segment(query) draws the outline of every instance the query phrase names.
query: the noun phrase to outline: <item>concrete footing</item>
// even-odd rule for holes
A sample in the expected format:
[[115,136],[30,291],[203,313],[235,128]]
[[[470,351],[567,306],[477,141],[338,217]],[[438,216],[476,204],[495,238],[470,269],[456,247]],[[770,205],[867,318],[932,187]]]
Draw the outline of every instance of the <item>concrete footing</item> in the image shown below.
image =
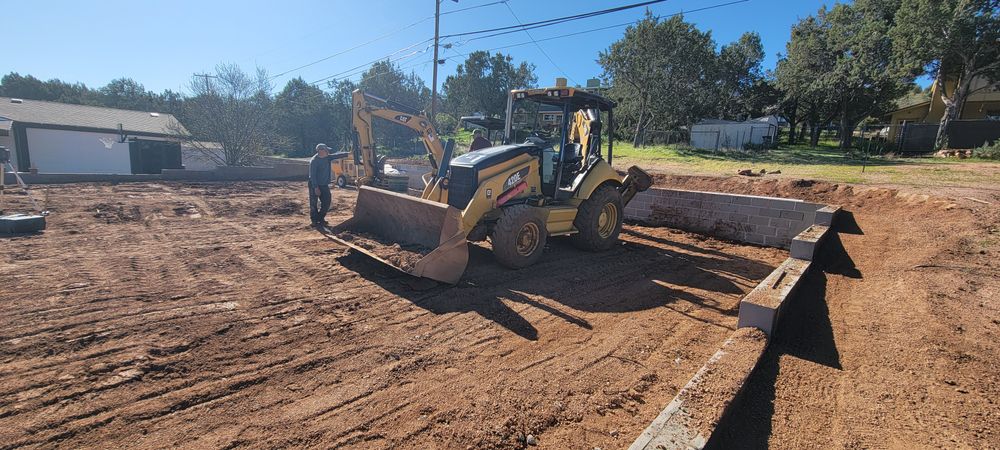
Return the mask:
[[[840,207],[814,204],[796,200],[660,189],[648,194],[640,201],[626,208],[627,218],[685,229],[691,229],[724,238],[789,249],[790,256],[740,301],[738,328],[724,344],[681,390],[660,414],[630,446],[630,450],[700,449],[705,447],[720,420],[740,392],[766,347],[768,340],[774,333],[783,308],[795,293],[833,224]],[[773,233],[774,239],[760,242],[754,233]]]
[[767,344],[767,337],[762,331],[754,328],[742,328],[737,330],[681,390],[670,403],[630,446],[628,450],[693,449],[703,449],[716,426],[754,369]]

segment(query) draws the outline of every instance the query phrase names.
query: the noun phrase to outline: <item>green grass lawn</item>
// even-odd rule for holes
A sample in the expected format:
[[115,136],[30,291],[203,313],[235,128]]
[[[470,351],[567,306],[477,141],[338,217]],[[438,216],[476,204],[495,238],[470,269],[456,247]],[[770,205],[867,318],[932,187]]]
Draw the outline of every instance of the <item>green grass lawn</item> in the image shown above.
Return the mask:
[[738,152],[718,153],[675,144],[635,148],[630,143],[616,142],[614,150],[616,167],[635,164],[654,170],[681,173],[712,175],[734,175],[741,169],[780,171],[783,176],[817,179],[837,182],[910,184],[919,185],[990,185],[1000,188],[1000,162],[987,160],[943,158],[889,158],[878,156],[868,157],[844,154],[833,141],[824,141],[814,149],[806,145],[785,145],[779,148],[761,152]]

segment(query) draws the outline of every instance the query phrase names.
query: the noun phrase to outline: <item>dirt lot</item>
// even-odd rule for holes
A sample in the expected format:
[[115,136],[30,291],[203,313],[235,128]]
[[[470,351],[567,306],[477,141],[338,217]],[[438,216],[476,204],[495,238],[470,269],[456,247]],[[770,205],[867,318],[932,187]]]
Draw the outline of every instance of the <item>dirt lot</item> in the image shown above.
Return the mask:
[[[455,288],[415,280],[355,255],[308,227],[301,184],[245,183],[241,184],[142,184],[53,186],[48,188],[49,230],[40,235],[0,239],[0,448],[61,446],[66,448],[189,447],[522,448],[527,433],[537,436],[541,448],[625,448],[732,332],[738,300],[785,257],[783,251],[742,246],[671,230],[628,226],[621,247],[596,255],[580,252],[555,238],[540,265],[516,272],[500,268],[485,249],[475,247],[464,280]],[[335,191],[331,223],[347,218],[354,200],[351,191]],[[968,340],[994,329],[969,328],[964,336],[942,328],[943,338]],[[953,377],[979,399],[981,386],[956,373]],[[959,349],[941,346],[935,355],[947,358]],[[878,324],[878,316],[861,314],[866,324]],[[974,358],[964,363],[971,369],[986,363]],[[866,280],[877,273],[863,266]],[[804,409],[818,402],[789,405]]]

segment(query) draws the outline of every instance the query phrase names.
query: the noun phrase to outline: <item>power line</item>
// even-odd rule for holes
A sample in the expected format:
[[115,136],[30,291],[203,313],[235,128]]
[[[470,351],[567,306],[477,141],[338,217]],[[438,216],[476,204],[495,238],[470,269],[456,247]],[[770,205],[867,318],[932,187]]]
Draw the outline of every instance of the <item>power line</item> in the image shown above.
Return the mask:
[[[618,24],[558,35],[536,40],[526,41],[514,44],[500,46],[486,49],[487,52],[543,42],[579,35],[635,24],[635,20]],[[716,9],[736,4],[749,2],[751,0],[735,0],[729,2],[712,5],[705,7],[675,13],[660,17],[671,17],[679,15]],[[472,52],[458,54],[448,57],[449,60],[458,57],[467,56]],[[462,41],[463,44],[469,41]]]
[[441,38],[449,38],[508,30],[515,30],[510,32],[520,31],[520,29],[531,29],[554,25],[570,21],[593,17],[664,2],[668,0],[652,0],[648,1],[595,11],[550,19],[530,23],[473,31],[452,34],[441,36]]
[[[548,53],[543,49],[533,37],[528,30],[525,29],[524,32],[535,45],[538,50],[542,53],[555,68],[565,76],[570,79],[573,84],[578,84],[574,79],[565,72],[562,68],[558,66]],[[503,3],[507,8],[518,24],[522,24],[522,23],[507,1]]]
[[[290,73],[312,66],[357,49],[379,41],[432,19],[434,16],[429,16],[392,31],[384,34],[346,49],[327,56],[277,74],[269,77],[269,80],[281,77]],[[508,0],[503,0],[484,4],[467,7],[442,13],[442,15],[467,11],[503,3]],[[419,43],[427,42],[431,39],[428,39]]]

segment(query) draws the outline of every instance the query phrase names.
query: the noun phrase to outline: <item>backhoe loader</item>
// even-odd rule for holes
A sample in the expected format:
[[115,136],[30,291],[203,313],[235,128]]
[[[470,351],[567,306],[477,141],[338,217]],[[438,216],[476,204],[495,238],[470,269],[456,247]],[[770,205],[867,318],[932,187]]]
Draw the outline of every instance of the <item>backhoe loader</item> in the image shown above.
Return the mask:
[[[358,91],[354,93],[355,156],[373,180],[378,178],[378,161],[372,139],[371,117],[380,117],[417,129],[427,149],[432,170],[423,176],[424,188],[419,198],[372,187],[370,179],[361,179],[354,216],[329,230],[332,239],[409,274],[453,284],[459,281],[468,263],[468,241],[489,241],[499,263],[511,268],[526,268],[539,260],[549,236],[569,236],[578,247],[594,251],[608,250],[617,244],[626,206],[635,194],[649,188],[652,179],[635,165],[624,178],[611,168],[614,101],[578,89],[561,86],[549,88],[516,90],[509,92],[506,118],[504,144],[450,158],[455,144],[442,145],[427,117],[415,110],[407,109]],[[394,249],[405,249],[418,257],[408,260],[387,256]],[[552,126],[552,116],[560,119]]]

